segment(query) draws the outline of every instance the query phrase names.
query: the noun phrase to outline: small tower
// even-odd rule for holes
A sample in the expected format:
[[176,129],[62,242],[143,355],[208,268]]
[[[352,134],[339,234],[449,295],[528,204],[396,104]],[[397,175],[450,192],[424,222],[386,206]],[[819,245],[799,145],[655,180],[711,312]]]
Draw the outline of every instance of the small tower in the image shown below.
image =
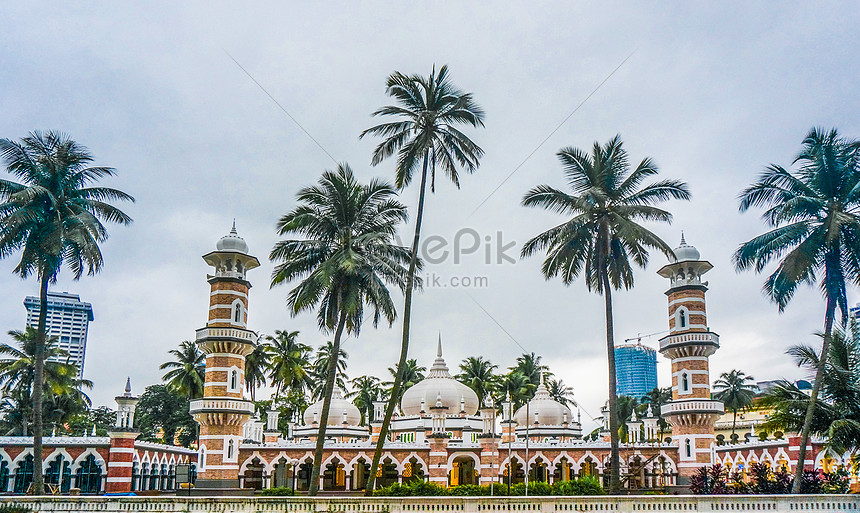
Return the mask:
[[237,233],[234,221],[232,231],[217,242],[216,250],[203,256],[205,262],[214,268],[214,274],[207,277],[211,288],[208,321],[205,327],[197,330],[196,337],[197,344],[206,356],[203,398],[191,401],[190,411],[200,426],[200,466],[195,489],[200,493],[210,495],[237,488],[240,465],[238,458],[239,446],[243,439],[243,428],[254,411],[254,404],[243,397],[245,358],[256,346],[258,335],[247,328],[248,301],[251,284],[246,278],[246,272],[261,265],[256,257],[249,255],[247,244]]
[[108,434],[110,438],[109,461],[105,491],[109,493],[117,493],[130,492],[132,487],[134,451],[134,443],[139,434],[133,427],[135,407],[140,398],[132,396],[130,378],[128,378],[123,395],[115,397],[117,405],[115,426]]
[[708,283],[701,280],[702,276],[714,266],[708,262],[700,259],[700,253],[693,247],[687,244],[682,234],[680,246],[674,250],[676,260],[658,270],[658,274],[670,280],[670,287],[666,294],[668,298],[669,334],[660,340],[660,353],[671,360],[672,380],[672,401],[662,407],[662,414],[672,426],[672,438],[679,446],[679,469],[680,484],[685,484],[697,468],[711,464],[712,455],[711,446],[715,443],[714,422],[725,412],[722,402],[711,400],[709,373],[709,358],[719,347],[719,336],[710,330],[707,322],[705,296]]

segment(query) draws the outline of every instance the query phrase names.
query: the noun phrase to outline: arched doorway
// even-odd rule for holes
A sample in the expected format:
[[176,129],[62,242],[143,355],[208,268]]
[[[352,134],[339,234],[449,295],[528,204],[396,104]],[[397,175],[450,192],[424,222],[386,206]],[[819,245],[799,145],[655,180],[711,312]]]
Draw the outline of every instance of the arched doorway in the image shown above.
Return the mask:
[[307,459],[299,464],[296,479],[296,490],[303,491],[307,491],[309,487],[313,464],[311,459]]
[[366,486],[370,470],[370,463],[362,457],[352,465],[351,490],[363,490]]
[[553,474],[553,481],[567,481],[572,479],[573,473],[572,468],[572,464],[566,457],[562,457],[559,461],[555,466]]
[[518,460],[513,458],[512,462],[507,463],[502,467],[501,480],[502,483],[512,485],[524,482],[525,476],[523,464]]
[[257,490],[263,490],[263,482],[264,466],[262,461],[258,457],[254,457],[248,464],[244,473],[243,474],[243,488],[247,488]]
[[70,467],[71,463],[68,459],[64,458],[62,454],[58,454],[49,464],[45,477],[45,484],[54,486],[62,493],[68,493],[71,486],[71,476]]
[[26,493],[33,480],[33,456],[31,454],[26,456],[23,460],[19,462],[18,466],[15,473],[13,492],[19,494]]
[[80,489],[82,494],[95,494],[101,492],[102,474],[102,468],[91,453],[83,462],[76,472],[76,486]]
[[452,468],[449,473],[449,486],[466,485],[478,484],[478,478],[474,459],[468,456],[458,456],[452,463]]
[[402,482],[407,483],[425,480],[425,477],[422,465],[420,461],[417,457],[413,456],[404,464],[404,468],[402,474]]
[[342,491],[346,489],[346,473],[344,463],[336,458],[326,465],[323,474],[323,482],[322,489],[328,491]]
[[598,477],[598,466],[596,461],[589,456],[585,458],[582,464],[579,474],[580,477]]
[[293,488],[292,464],[286,458],[282,458],[273,465],[273,471],[271,477],[271,488]]
[[540,460],[536,460],[530,465],[529,478],[529,482],[547,482],[548,478],[547,473],[547,466],[545,462]]
[[386,458],[381,464],[377,472],[377,481],[380,487],[385,487],[397,482],[399,478],[399,473],[395,462],[390,458]]

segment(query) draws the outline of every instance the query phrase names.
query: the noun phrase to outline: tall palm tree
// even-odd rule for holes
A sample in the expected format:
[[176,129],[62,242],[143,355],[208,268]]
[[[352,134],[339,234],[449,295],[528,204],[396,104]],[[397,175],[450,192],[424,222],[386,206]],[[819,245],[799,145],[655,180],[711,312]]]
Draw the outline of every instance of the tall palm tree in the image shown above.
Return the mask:
[[[119,190],[93,185],[101,179],[116,174],[113,168],[90,165],[94,159],[87,149],[63,134],[55,132],[33,132],[19,142],[0,138],[0,153],[9,173],[21,182],[0,179],[0,258],[5,258],[21,249],[21,258],[13,271],[24,279],[35,274],[40,282],[40,310],[37,328],[38,338],[34,372],[36,384],[43,382],[48,286],[56,281],[61,268],[65,265],[76,281],[86,272],[92,276],[102,268],[103,258],[98,244],[107,240],[107,231],[102,221],[130,224],[131,218],[108,202],[113,201],[134,201],[131,196]],[[35,386],[32,394],[34,425],[33,454],[42,454],[42,386]],[[41,465],[34,465],[34,493],[44,494],[44,479]]]
[[495,403],[500,406],[509,396],[513,404],[513,412],[532,398],[537,387],[524,373],[514,370],[503,376],[502,376],[496,389]]
[[516,359],[516,365],[508,370],[519,372],[526,376],[532,384],[536,387],[540,385],[542,377],[551,377],[553,374],[549,371],[549,367],[541,363],[542,357],[533,352],[523,354]]
[[568,386],[560,379],[551,379],[547,382],[548,386],[548,390],[551,398],[560,403],[566,406],[577,405],[573,397],[574,393],[572,387]]
[[[298,194],[298,206],[280,219],[277,226],[279,235],[295,235],[300,238],[276,242],[269,259],[277,263],[272,278],[272,286],[301,278],[300,283],[289,293],[287,303],[293,315],[316,307],[319,326],[326,332],[334,332],[331,355],[339,355],[343,332],[358,335],[367,306],[374,326],[383,318],[391,325],[397,315],[387,285],[406,287],[407,271],[404,265],[410,258],[408,250],[392,243],[399,224],[407,219],[407,208],[395,199],[396,191],[392,185],[376,179],[366,185],[358,182],[347,164],[340,164],[336,171],[325,171],[317,185],[303,189]],[[316,444],[309,494],[314,495],[318,492],[320,468],[331,399],[337,373],[337,358],[329,358],[320,427]]]
[[479,399],[480,404],[483,406],[488,396],[492,396],[499,380],[498,376],[493,372],[499,367],[480,356],[478,357],[467,357],[459,366],[461,372],[455,377],[460,381],[465,384],[475,392]]
[[[425,378],[426,367],[419,365],[416,359],[408,359],[401,372],[400,371],[401,385],[399,395],[395,400],[395,404],[399,404],[405,392],[410,388]],[[393,392],[398,374],[397,368],[393,367],[389,367],[388,372],[392,379],[391,381],[382,382],[384,394],[391,402],[393,396]]]
[[256,400],[256,390],[261,386],[265,386],[267,382],[267,374],[272,353],[270,345],[264,341],[256,345],[252,352],[247,355],[245,359],[245,380],[246,388],[250,395],[252,402]]
[[346,397],[351,399],[361,413],[361,425],[366,425],[373,421],[372,415],[373,411],[373,402],[379,400],[382,394],[382,388],[379,378],[372,376],[359,376],[349,381],[353,391],[347,393]]
[[[650,405],[652,415],[656,415],[658,420],[658,425],[660,432],[660,441],[662,441],[664,432],[669,429],[669,425],[666,421],[661,412],[662,406],[672,400],[672,392],[671,387],[662,388],[656,387],[640,398],[640,403]],[[647,406],[646,413],[647,415]]]
[[187,399],[195,399],[203,396],[205,369],[205,355],[198,347],[196,343],[185,340],[180,343],[180,348],[168,351],[177,360],[166,362],[160,365],[159,370],[172,369],[163,375],[162,380],[166,382],[169,387]]
[[609,373],[609,409],[611,440],[611,462],[610,493],[617,494],[620,490],[618,420],[612,301],[612,289],[631,289],[634,284],[633,266],[644,268],[648,261],[648,248],[656,249],[668,257],[674,256],[671,248],[660,238],[639,223],[643,221],[671,223],[672,215],[654,205],[670,199],[690,199],[686,183],[672,179],[655,182],[642,187],[643,181],[659,173],[657,167],[650,158],[645,158],[631,172],[629,159],[620,137],[616,136],[604,145],[595,142],[590,154],[573,147],[563,148],[558,153],[571,194],[545,184],[535,187],[524,196],[523,206],[540,207],[572,218],[538,235],[526,243],[521,252],[524,258],[546,249],[547,256],[542,265],[542,273],[548,279],[559,275],[566,286],[583,274],[587,289],[604,296],[606,331],[606,345]]
[[[816,404],[810,433],[827,437],[828,445],[837,453],[860,451],[860,327],[856,321],[852,321],[847,331],[834,327],[825,370]],[[803,428],[809,396],[793,383],[783,380],[773,387],[759,400],[761,405],[774,409],[762,427],[767,430],[777,430],[798,432]],[[787,353],[792,356],[798,366],[806,370],[812,375],[816,372],[821,359],[817,349],[807,345],[798,345],[790,347]]]
[[735,435],[737,413],[748,408],[751,404],[758,391],[758,387],[755,385],[754,378],[737,369],[734,369],[728,372],[723,372],[720,376],[714,383],[714,399],[721,401],[733,413],[732,434]]
[[[311,390],[312,399],[318,399],[322,397],[324,392],[325,378],[328,370],[331,364],[331,358],[334,353],[334,345],[332,341],[328,341],[318,348],[312,366],[314,378],[314,385]],[[346,389],[346,381],[348,378],[346,374],[347,360],[349,355],[343,348],[339,348],[336,365],[336,373],[335,384],[342,390]]]
[[281,392],[303,393],[313,385],[310,372],[309,355],[312,348],[298,341],[299,331],[289,331],[275,330],[274,336],[266,336],[266,342],[271,351],[271,355],[268,367],[269,377],[275,389],[273,404],[277,402]]
[[[780,312],[784,310],[800,285],[815,283],[820,274],[819,286],[825,298],[824,334],[820,359],[808,405],[800,442],[799,461],[804,461],[815,406],[820,390],[837,309],[841,312],[841,327],[847,324],[846,280],[860,284],[860,246],[858,240],[860,223],[860,142],[840,137],[836,129],[828,131],[814,127],[804,139],[801,150],[793,162],[799,167],[793,172],[775,164],[768,166],[755,183],[740,194],[740,211],[744,212],[753,207],[764,207],[763,221],[771,230],[741,245],[733,256],[737,270],[753,269],[760,274],[772,261],[781,259],[777,268],[767,279],[763,287],[764,292],[777,306]],[[791,493],[799,493],[804,466],[798,464]]]
[[[395,71],[388,77],[386,93],[396,101],[396,105],[385,106],[375,111],[373,116],[395,116],[396,120],[371,127],[360,134],[360,139],[369,134],[385,138],[373,152],[372,162],[374,166],[397,152],[396,184],[399,189],[407,188],[420,165],[421,173],[418,206],[405,292],[401,349],[397,369],[405,373],[408,354],[412,299],[419,259],[418,254],[428,172],[430,176],[431,192],[435,191],[435,173],[437,165],[459,189],[459,168],[471,173],[477,169],[483,150],[459,130],[458,126],[483,127],[484,112],[474,101],[471,94],[458,89],[448,80],[448,66],[442,66],[437,75],[435,65],[429,76],[407,75]],[[393,413],[402,394],[403,376],[398,373],[384,416],[365,492],[369,496],[373,492],[376,474]]]

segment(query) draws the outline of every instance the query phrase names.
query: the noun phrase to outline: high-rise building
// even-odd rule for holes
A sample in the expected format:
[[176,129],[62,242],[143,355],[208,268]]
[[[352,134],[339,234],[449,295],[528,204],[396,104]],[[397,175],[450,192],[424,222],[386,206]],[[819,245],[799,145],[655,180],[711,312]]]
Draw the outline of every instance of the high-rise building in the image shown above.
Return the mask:
[[[75,294],[52,292],[48,292],[48,301],[46,329],[48,337],[57,337],[59,347],[70,354],[69,362],[78,366],[78,378],[83,378],[84,365],[88,328],[88,323],[94,319],[92,307],[90,303],[80,301],[80,296]],[[29,296],[24,299],[24,304],[27,311],[27,326],[38,328],[40,305],[40,298]],[[52,359],[58,361],[66,361],[65,357]]]
[[617,345],[615,349],[617,394],[629,396],[639,399],[657,387],[657,361],[656,350],[638,343],[632,344]]

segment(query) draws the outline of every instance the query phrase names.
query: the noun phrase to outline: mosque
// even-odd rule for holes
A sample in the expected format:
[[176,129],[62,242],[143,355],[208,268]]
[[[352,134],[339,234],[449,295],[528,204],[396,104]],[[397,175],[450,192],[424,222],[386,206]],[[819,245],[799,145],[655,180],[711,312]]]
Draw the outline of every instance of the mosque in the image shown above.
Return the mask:
[[[196,478],[194,492],[201,495],[236,494],[273,487],[289,487],[300,491],[309,489],[314,447],[321,421],[327,424],[320,489],[327,492],[353,492],[364,489],[382,423],[371,421],[369,427],[361,426],[360,410],[335,389],[328,418],[321,419],[321,401],[306,408],[299,423],[291,423],[287,434],[278,431],[278,411],[268,411],[266,424],[255,413],[254,403],[244,397],[245,358],[254,348],[260,336],[247,327],[251,283],[246,274],[260,265],[234,227],[203,259],[211,266],[209,321],[196,332],[196,342],[206,356],[204,396],[190,403],[190,411],[200,427],[198,451],[137,441],[133,423],[136,401],[129,387],[117,400],[117,422],[109,437],[46,439],[42,461],[49,481],[68,475],[66,491],[73,478],[83,493],[123,492],[154,493],[175,489],[175,467],[189,463]],[[376,481],[381,485],[424,480],[443,485],[537,482],[552,482],[586,476],[608,479],[610,448],[607,418],[597,441],[584,441],[579,414],[553,399],[542,382],[532,400],[514,412],[508,402],[499,416],[494,408],[484,406],[474,391],[451,376],[439,338],[435,357],[426,378],[405,391],[386,442]],[[671,425],[671,437],[660,439],[656,411],[627,422],[628,440],[620,445],[622,485],[631,490],[683,486],[698,469],[720,461],[740,468],[754,460],[792,469],[797,463],[798,440],[793,438],[718,446],[713,425],[724,412],[723,404],[710,398],[709,358],[719,349],[719,336],[708,327],[705,297],[708,285],[701,277],[713,267],[682,239],[674,260],[657,272],[668,281],[668,334],[660,340],[659,350],[672,364],[672,399],[660,412]],[[24,492],[34,464],[31,437],[0,437],[0,493]],[[809,467],[823,468],[828,464],[821,440],[811,444]],[[381,419],[385,403],[374,403],[375,419]]]

